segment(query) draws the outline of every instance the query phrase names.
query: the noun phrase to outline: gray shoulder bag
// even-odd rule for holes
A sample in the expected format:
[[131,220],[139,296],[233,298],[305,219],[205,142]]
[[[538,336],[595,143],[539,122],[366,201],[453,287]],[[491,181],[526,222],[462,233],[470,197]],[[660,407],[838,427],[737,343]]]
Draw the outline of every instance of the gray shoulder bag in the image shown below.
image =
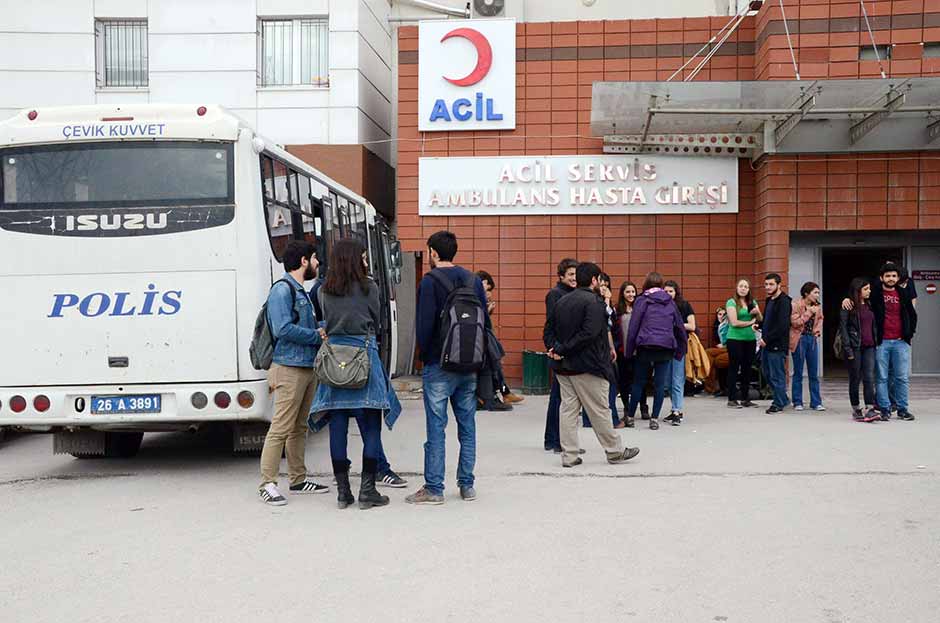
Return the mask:
[[[365,347],[333,344],[327,340],[321,346],[314,362],[314,370],[319,382],[338,389],[361,389],[367,385],[370,374],[370,359],[368,349],[368,340]],[[321,310],[324,309],[323,293],[322,289],[317,292]]]
[[314,363],[315,372],[319,382],[335,388],[344,389],[359,389],[367,385],[370,374],[370,361],[367,347],[332,344],[327,340],[320,348]]

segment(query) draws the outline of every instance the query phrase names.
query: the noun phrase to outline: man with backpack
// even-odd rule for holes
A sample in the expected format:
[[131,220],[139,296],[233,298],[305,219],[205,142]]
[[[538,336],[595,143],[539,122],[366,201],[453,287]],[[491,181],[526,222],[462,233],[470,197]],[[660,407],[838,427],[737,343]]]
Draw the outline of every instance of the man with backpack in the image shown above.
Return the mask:
[[448,402],[453,405],[460,447],[457,475],[461,498],[468,502],[476,498],[473,469],[476,455],[476,440],[475,427],[477,374],[482,367],[486,344],[486,332],[490,325],[485,292],[481,280],[469,271],[453,263],[458,247],[456,235],[448,231],[439,231],[429,238],[427,244],[431,269],[421,280],[418,290],[416,336],[423,364],[422,383],[426,420],[427,439],[425,443],[425,485],[415,493],[405,498],[408,503],[424,505],[439,505],[444,503],[445,447]]
[[273,344],[273,348],[268,375],[269,385],[275,396],[274,414],[264,442],[261,458],[261,483],[259,487],[260,500],[277,507],[288,503],[277,486],[282,451],[286,452],[291,494],[327,493],[328,487],[307,480],[305,461],[305,442],[308,413],[317,385],[313,367],[315,358],[322,340],[311,303],[302,285],[315,277],[318,264],[315,246],[309,242],[293,240],[284,249],[282,259],[286,273],[271,288],[266,305],[266,316]]

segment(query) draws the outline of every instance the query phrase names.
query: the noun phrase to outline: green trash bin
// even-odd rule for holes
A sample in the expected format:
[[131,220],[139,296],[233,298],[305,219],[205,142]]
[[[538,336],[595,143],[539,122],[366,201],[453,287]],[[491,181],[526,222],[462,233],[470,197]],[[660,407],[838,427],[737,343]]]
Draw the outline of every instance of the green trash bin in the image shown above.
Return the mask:
[[548,355],[544,352],[539,352],[528,350],[524,350],[522,359],[523,371],[523,382],[522,393],[528,395],[547,395],[550,391],[550,383],[548,363]]

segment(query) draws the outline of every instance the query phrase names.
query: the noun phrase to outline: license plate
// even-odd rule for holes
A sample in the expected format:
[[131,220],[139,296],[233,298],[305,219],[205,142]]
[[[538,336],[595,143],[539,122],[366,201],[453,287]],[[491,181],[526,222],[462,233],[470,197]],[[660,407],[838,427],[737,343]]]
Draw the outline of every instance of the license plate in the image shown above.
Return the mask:
[[91,400],[91,414],[128,414],[161,413],[161,395],[157,394],[143,395],[105,396],[93,396]]

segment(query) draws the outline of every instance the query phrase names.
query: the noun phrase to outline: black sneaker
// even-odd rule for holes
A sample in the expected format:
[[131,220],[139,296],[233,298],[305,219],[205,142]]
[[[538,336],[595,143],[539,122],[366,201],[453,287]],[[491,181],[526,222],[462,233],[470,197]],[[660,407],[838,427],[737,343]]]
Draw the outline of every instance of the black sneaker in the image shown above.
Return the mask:
[[742,409],[744,408],[742,404],[738,401],[736,400],[729,400],[727,403],[727,407],[730,408],[738,409]]
[[771,405],[765,412],[767,414],[774,414],[779,413],[783,411],[783,409],[775,405]]
[[555,446],[545,445],[543,449],[547,452],[552,452],[557,454],[562,452],[562,448],[559,446]]
[[271,506],[282,506],[287,504],[287,501],[280,492],[275,484],[271,483],[266,483],[259,491],[259,496],[262,501]]
[[305,481],[294,485],[290,485],[289,490],[292,494],[321,494],[329,492],[329,487],[317,483],[312,481]]
[[379,486],[384,486],[394,488],[406,488],[408,481],[402,478],[390,469],[376,479]]
[[650,418],[648,407],[648,405],[642,403],[640,404],[641,418],[643,420],[649,420]]
[[472,501],[476,499],[477,495],[474,487],[470,486],[460,486],[460,496],[463,501]]
[[889,421],[891,418],[891,414],[890,410],[880,410],[880,419],[883,421]]
[[740,403],[742,407],[758,407],[759,405],[749,400],[745,400]]
[[512,411],[514,406],[501,402],[494,400],[491,404],[485,405],[478,410],[484,411],[503,412]]
[[854,421],[859,422],[866,422],[865,416],[863,412],[860,408],[854,408],[852,415]]
[[659,424],[658,420],[654,418],[649,420],[649,428],[652,430],[658,430],[659,428]]
[[899,410],[897,413],[897,419],[905,421],[911,421],[915,420],[914,415],[909,412],[905,410],[906,411]]

